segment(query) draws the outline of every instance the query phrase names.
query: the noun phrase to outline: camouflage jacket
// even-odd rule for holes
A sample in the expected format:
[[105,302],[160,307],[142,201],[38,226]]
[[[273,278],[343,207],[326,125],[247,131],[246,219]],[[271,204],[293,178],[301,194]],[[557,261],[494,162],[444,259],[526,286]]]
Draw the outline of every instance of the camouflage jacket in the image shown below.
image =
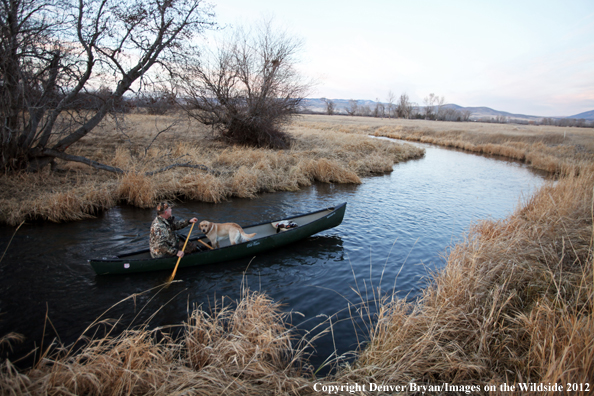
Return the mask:
[[189,220],[183,220],[175,221],[174,217],[171,217],[168,221],[160,216],[157,216],[152,223],[150,231],[150,253],[153,258],[157,258],[171,256],[175,256],[179,249],[180,238],[174,231],[182,229],[189,225]]

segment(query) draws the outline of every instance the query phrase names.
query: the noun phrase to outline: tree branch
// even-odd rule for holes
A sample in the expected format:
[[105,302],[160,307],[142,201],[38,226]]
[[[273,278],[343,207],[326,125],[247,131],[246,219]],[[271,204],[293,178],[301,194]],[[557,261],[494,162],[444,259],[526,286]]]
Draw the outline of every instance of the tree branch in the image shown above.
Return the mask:
[[125,173],[125,171],[119,168],[103,164],[89,159],[85,157],[72,155],[59,151],[51,149],[45,149],[40,153],[44,156],[48,156],[62,159],[68,161],[80,162],[93,167],[97,169],[105,170],[111,172],[121,174]]
[[[58,158],[68,161],[79,162],[88,165],[97,169],[103,170],[119,174],[123,174],[127,172],[119,168],[100,163],[89,159],[85,157],[72,155],[62,152],[50,149],[42,150],[42,155]],[[199,169],[215,175],[220,175],[220,172],[211,170],[211,169],[204,165],[196,165],[189,163],[175,163],[156,170],[144,173],[145,176],[152,176],[156,174],[161,173],[174,168],[181,167]]]

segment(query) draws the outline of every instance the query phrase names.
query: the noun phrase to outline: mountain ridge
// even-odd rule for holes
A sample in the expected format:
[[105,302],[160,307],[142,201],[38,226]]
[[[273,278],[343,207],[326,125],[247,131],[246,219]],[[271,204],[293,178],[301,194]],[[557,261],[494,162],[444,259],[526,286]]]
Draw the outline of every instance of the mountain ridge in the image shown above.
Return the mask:
[[565,118],[587,119],[585,120],[594,120],[594,110],[590,110],[592,111],[583,112],[573,116],[567,117]]
[[[594,110],[580,113],[575,115],[569,116],[550,117],[513,113],[497,110],[484,106],[462,106],[452,103],[443,105],[444,108],[449,108],[460,111],[471,111],[470,119],[477,120],[488,118],[505,117],[512,119],[527,121],[540,121],[545,118],[558,119],[582,119],[590,121],[594,120]],[[323,98],[305,98],[303,107],[310,111],[315,112],[325,113],[326,107]],[[331,99],[335,105],[335,111],[339,114],[346,114],[345,108],[350,105],[350,99]],[[373,111],[378,102],[369,100],[356,100],[359,107],[368,107]],[[424,106],[416,106],[421,112]],[[389,105],[384,102],[379,102],[385,106]]]

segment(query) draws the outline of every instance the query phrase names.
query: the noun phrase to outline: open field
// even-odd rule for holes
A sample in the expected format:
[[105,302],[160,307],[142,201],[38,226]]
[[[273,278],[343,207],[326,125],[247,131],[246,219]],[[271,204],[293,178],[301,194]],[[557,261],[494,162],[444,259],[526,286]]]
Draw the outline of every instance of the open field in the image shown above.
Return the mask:
[[594,131],[589,128],[580,128],[471,122],[455,122],[416,120],[370,118],[372,117],[324,116],[305,116],[296,124],[327,131],[349,131],[433,144],[461,149],[482,154],[499,155],[523,161],[535,168],[555,173],[567,172],[575,166],[584,163],[594,162]]
[[[360,177],[371,174],[391,171],[394,163],[423,155],[423,151],[412,146],[374,140],[361,135],[291,127],[293,141],[290,150],[277,151],[225,145],[213,139],[209,129],[177,115],[159,116],[132,114],[117,123],[105,122],[94,132],[69,149],[71,154],[82,156],[125,170],[123,175],[97,170],[81,163],[58,161],[58,172],[50,172],[49,168],[40,174],[23,173],[0,176],[0,222],[15,226],[25,220],[73,221],[86,218],[101,210],[108,209],[121,202],[144,208],[153,207],[160,200],[190,199],[211,202],[220,202],[230,197],[252,198],[263,192],[296,190],[315,181],[338,183],[361,183]],[[176,163],[202,165],[204,170],[178,167],[150,176],[144,174]],[[159,131],[168,127],[167,131],[154,140]]]
[[[307,340],[290,340],[290,329],[275,303],[260,294],[246,293],[236,306],[215,312],[193,311],[180,339],[160,338],[148,331],[129,333],[113,339],[94,340],[81,354],[54,353],[28,372],[19,372],[7,361],[1,366],[0,390],[6,394],[109,394],[114,395],[175,394],[238,394],[249,395],[274,394],[314,395],[313,385],[337,386],[349,384],[405,385],[411,382],[421,385],[481,386],[475,394],[524,394],[553,395],[561,392],[501,392],[499,386],[525,383],[562,384],[590,384],[562,394],[589,395],[594,387],[594,171],[592,130],[570,128],[396,120],[350,117],[307,116],[297,119],[290,128],[296,139],[293,155],[310,154],[309,161],[345,163],[348,151],[365,150],[349,158],[345,168],[357,175],[374,170],[361,158],[375,150],[384,150],[384,146],[371,149],[361,135],[375,134],[461,147],[470,150],[498,154],[523,152],[519,160],[557,172],[557,181],[548,183],[506,220],[483,221],[474,225],[464,241],[450,248],[445,269],[436,274],[418,302],[410,303],[390,295],[357,308],[364,318],[372,307],[380,313],[370,326],[369,342],[361,346],[353,363],[341,366],[334,375],[316,380],[302,350]],[[241,149],[226,149],[211,141],[208,148],[170,150],[171,155],[189,154],[197,161],[222,172],[244,168],[245,178],[260,168],[249,164],[279,157],[280,153],[268,152],[262,156],[254,150],[241,150],[241,160],[234,153]],[[136,161],[120,148],[115,150],[113,163],[135,165]],[[321,142],[337,133],[338,138],[326,150]],[[155,159],[141,169],[159,165]],[[124,178],[109,181],[120,187]],[[496,391],[486,392],[484,386],[493,386]],[[336,393],[350,395],[348,389]]]

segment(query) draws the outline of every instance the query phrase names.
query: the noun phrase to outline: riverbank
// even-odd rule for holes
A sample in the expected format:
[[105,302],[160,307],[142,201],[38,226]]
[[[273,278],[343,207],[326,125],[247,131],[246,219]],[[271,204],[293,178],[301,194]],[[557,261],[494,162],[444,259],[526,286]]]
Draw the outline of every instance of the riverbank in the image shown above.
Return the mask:
[[[369,344],[362,350],[354,364],[341,370],[337,377],[338,382],[371,382],[391,384],[421,383],[489,386],[499,391],[502,384],[537,383],[554,384],[591,383],[594,376],[594,269],[592,239],[594,170],[591,165],[582,167],[579,176],[568,175],[544,187],[510,217],[500,221],[485,220],[473,225],[465,240],[450,249],[444,270],[436,274],[418,302],[410,303],[390,296],[380,303],[378,322],[373,328]],[[589,394],[586,388],[566,394]],[[553,391],[538,394],[558,394]]]
[[[81,220],[123,202],[141,208],[153,208],[158,201],[183,199],[210,202],[220,202],[232,197],[253,198],[262,192],[293,191],[318,181],[329,183],[361,183],[361,177],[376,173],[390,172],[395,163],[422,156],[424,151],[410,145],[370,140],[363,135],[346,131],[324,131],[308,128],[289,128],[293,139],[290,150],[277,151],[225,145],[215,140],[208,128],[177,115],[155,116],[133,114],[127,116],[125,123],[108,121],[99,126],[97,132],[86,137],[71,148],[71,153],[126,170],[123,175],[97,170],[81,163],[57,161],[57,171],[48,169],[38,174],[23,173],[0,176],[0,222],[15,226],[26,220],[43,220],[56,222]],[[201,169],[178,167],[150,176],[145,173],[161,169],[172,164],[185,164],[200,165]]]
[[[418,302],[411,303],[389,296],[380,303],[377,323],[372,329],[369,341],[353,365],[345,367],[333,378],[339,383],[363,383],[406,384],[412,381],[424,384],[493,385],[500,391],[499,385],[531,382],[548,384],[587,383],[594,377],[594,253],[592,249],[594,234],[592,221],[594,214],[594,133],[587,129],[511,125],[398,120],[387,123],[345,119],[341,128],[375,135],[458,148],[466,151],[512,158],[557,175],[557,182],[546,185],[511,216],[501,221],[481,221],[473,226],[463,242],[450,248],[445,269],[436,275]],[[336,128],[323,118],[312,117],[309,121],[329,130]],[[589,394],[583,388],[571,394]]]
[[[371,323],[369,342],[362,345],[356,360],[330,377],[315,379],[302,348],[306,340],[286,340],[291,328],[272,302],[260,295],[247,295],[222,316],[195,310],[181,337],[176,339],[154,337],[152,332],[126,333],[115,340],[98,340],[80,354],[68,356],[50,356],[37,367],[25,373],[18,373],[5,363],[2,373],[2,389],[16,394],[64,392],[95,394],[162,394],[183,393],[222,394],[316,394],[316,389],[344,386],[337,394],[350,394],[348,384],[402,386],[413,382],[419,385],[444,385],[482,388],[473,394],[513,394],[501,391],[501,386],[523,383],[586,384],[594,375],[594,348],[592,232],[594,171],[591,161],[569,156],[564,163],[559,156],[555,169],[571,169],[558,174],[557,182],[546,185],[511,216],[501,221],[485,221],[475,224],[464,241],[449,249],[446,268],[435,276],[420,301],[411,304],[392,295],[378,302],[379,317]],[[382,127],[398,125],[378,125],[364,119],[322,121],[312,117],[299,120],[292,128],[325,130],[342,129],[350,135],[372,133]],[[495,392],[484,391],[484,386],[494,386]],[[583,388],[570,394],[589,394]],[[359,311],[366,315],[365,305]]]
[[584,164],[594,163],[594,132],[589,128],[576,128],[547,126],[469,122],[454,122],[419,120],[386,119],[340,116],[333,117],[313,115],[306,117],[299,121],[302,127],[328,131],[341,131],[387,137],[395,139],[433,144],[460,149],[474,153],[499,156],[522,161],[534,168],[557,174],[569,174]]

